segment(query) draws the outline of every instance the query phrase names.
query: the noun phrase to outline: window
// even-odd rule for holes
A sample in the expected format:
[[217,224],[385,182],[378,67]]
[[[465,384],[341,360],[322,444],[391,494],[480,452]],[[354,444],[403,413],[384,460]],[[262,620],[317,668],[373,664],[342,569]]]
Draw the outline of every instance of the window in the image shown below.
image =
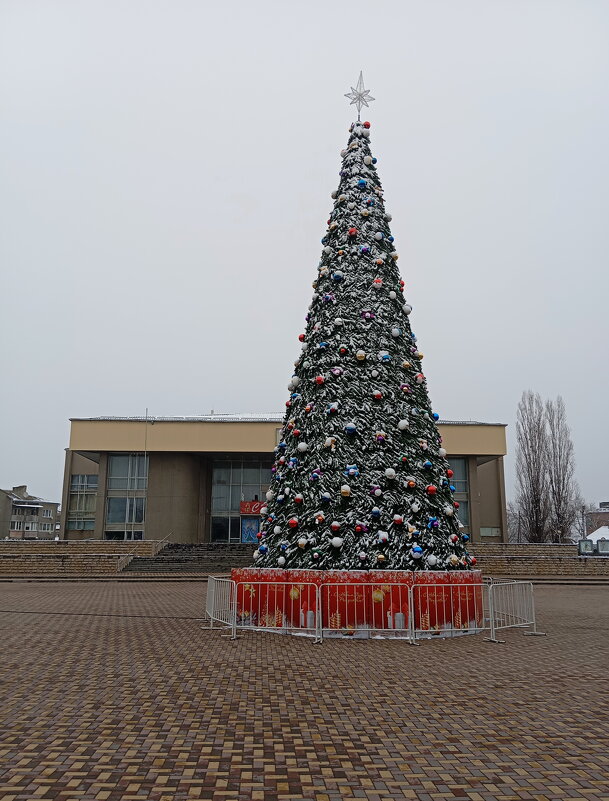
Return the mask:
[[38,531],[38,523],[36,522],[25,522],[24,525],[24,531],[27,531],[34,532]]
[[52,518],[53,516],[52,510],[48,509],[43,509],[43,517],[48,518]]
[[469,502],[466,500],[458,500],[459,508],[457,512],[458,519],[465,529],[469,529]]
[[93,514],[95,512],[97,497],[97,493],[71,493],[69,497],[69,504],[68,508],[70,513],[74,512],[82,514],[89,513]]
[[104,535],[106,540],[117,541],[128,540],[139,541],[143,540],[143,530],[136,530],[134,531],[106,531]]
[[108,489],[119,489],[142,490],[147,489],[148,463],[148,455],[134,453],[132,454],[110,454],[108,468]]
[[269,487],[271,462],[256,460],[237,460],[235,461],[218,461],[214,463],[212,473],[212,513],[211,536],[212,542],[232,542],[237,543],[241,541],[240,505],[242,501],[264,501],[266,492]]
[[73,474],[71,477],[70,489],[73,491],[96,491],[98,487],[98,476],[91,474]]
[[68,518],[66,525],[68,530],[93,530],[95,527],[95,521],[75,518]]
[[123,497],[109,497],[107,501],[106,524],[121,523],[144,523],[145,511],[146,499],[142,497],[131,498]]
[[23,522],[21,521],[11,521],[10,529],[13,531],[20,531],[22,530]]
[[40,531],[50,531],[54,528],[53,524],[49,523],[41,523],[40,526]]
[[452,483],[455,488],[456,493],[468,493],[468,483],[467,460],[464,458],[456,458],[448,457],[449,464],[454,474],[452,478]]

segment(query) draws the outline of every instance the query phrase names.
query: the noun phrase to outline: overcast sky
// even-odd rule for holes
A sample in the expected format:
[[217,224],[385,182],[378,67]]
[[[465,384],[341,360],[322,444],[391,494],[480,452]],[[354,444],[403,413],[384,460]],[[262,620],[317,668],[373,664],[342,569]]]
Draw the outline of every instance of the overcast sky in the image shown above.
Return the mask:
[[283,410],[329,211],[353,112],[344,96],[361,70],[375,100],[367,114],[396,243],[435,410],[445,418],[509,423],[508,495],[513,481],[514,418],[519,396],[528,387],[548,397],[563,394],[575,443],[578,478],[586,500],[608,500],[609,130],[609,3],[605,0],[428,0],[324,1],[86,0],[0,0],[0,376],[0,487],[27,483],[31,492],[59,500],[70,416],[191,414]]

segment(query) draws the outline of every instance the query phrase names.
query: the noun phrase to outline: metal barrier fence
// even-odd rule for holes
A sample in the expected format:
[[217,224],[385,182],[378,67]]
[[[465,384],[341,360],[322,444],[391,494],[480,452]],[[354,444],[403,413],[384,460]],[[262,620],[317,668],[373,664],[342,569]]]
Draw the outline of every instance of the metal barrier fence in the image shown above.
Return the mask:
[[237,639],[237,630],[252,630],[313,637],[316,644],[329,637],[354,638],[400,638],[416,645],[418,640],[439,636],[448,637],[488,632],[487,641],[505,642],[497,638],[497,631],[509,628],[528,628],[525,634],[537,635],[532,583],[515,581],[495,583],[491,579],[484,583],[458,584],[427,583],[414,585],[372,582],[364,584],[296,582],[236,582],[227,577],[209,576],[206,606],[211,628],[217,622],[230,630],[230,638]]

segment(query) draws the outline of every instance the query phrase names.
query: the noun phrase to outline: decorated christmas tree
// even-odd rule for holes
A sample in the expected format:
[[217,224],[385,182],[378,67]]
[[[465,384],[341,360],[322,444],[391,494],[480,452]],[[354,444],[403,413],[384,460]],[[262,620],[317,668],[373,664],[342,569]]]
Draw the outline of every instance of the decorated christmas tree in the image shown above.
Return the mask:
[[[432,411],[422,364],[423,357],[410,324],[411,307],[404,297],[405,287],[398,270],[398,260],[376,164],[370,148],[370,122],[362,122],[352,123],[347,147],[343,150],[338,189],[332,193],[334,204],[322,242],[322,252],[304,332],[298,337],[303,344],[288,386],[290,396],[274,465],[255,558],[255,567],[293,569],[320,569],[465,570],[476,562],[466,551],[467,534],[461,534],[451,472],[437,427],[438,415]],[[359,110],[371,100],[361,79],[348,96]]]

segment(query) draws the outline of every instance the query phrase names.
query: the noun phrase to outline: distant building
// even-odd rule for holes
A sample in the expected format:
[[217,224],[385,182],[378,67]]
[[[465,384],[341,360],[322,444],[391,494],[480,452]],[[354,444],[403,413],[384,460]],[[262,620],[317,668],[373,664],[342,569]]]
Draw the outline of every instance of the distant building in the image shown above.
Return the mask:
[[29,494],[26,485],[14,486],[11,490],[0,490],[0,539],[10,538],[19,539],[54,539],[60,518],[59,509],[59,503],[51,502]]
[[[270,481],[273,451],[280,438],[282,415],[212,415],[203,417],[109,418],[73,419],[66,459],[62,500],[62,538],[119,540],[164,539],[184,543],[231,543],[256,542],[260,513]],[[454,473],[455,499],[459,501],[459,519],[474,543],[507,541],[503,461],[506,450],[505,425],[441,421],[438,427]]]
[[586,537],[599,528],[603,526],[609,526],[609,501],[600,502],[598,508],[594,510],[587,510],[585,513]]

